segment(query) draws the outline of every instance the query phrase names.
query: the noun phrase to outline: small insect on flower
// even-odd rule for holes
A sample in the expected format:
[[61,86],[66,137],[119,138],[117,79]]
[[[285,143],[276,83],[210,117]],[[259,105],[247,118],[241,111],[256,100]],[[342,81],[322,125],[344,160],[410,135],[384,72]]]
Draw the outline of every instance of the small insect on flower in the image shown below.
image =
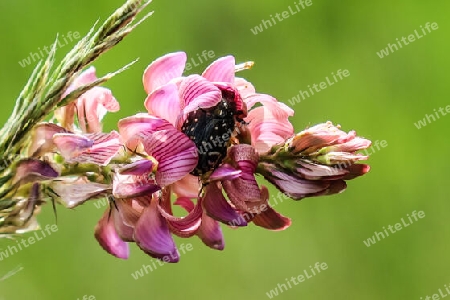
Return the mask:
[[189,137],[195,144],[198,150],[198,163],[194,170],[189,174],[196,176],[203,176],[218,167],[226,155],[227,149],[230,145],[232,136],[236,128],[236,123],[243,123],[247,113],[238,92],[231,88],[220,87],[222,94],[222,100],[216,105],[209,108],[200,108],[189,113],[181,129],[181,131]]

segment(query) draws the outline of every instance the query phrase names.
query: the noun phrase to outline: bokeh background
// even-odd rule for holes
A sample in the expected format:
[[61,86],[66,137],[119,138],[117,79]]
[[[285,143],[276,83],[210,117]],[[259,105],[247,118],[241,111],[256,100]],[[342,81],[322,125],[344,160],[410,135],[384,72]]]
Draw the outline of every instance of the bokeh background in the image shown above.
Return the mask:
[[[119,119],[144,110],[143,101],[145,97],[141,81],[142,72],[152,60],[168,52],[184,50],[193,58],[205,50],[214,52],[217,57],[233,53],[239,62],[253,60],[257,63],[252,70],[240,74],[253,83],[259,92],[271,94],[286,103],[309,85],[318,84],[339,69],[349,69],[350,76],[293,106],[296,113],[292,120],[297,132],[313,124],[329,120],[341,124],[344,130],[356,129],[358,134],[374,141],[385,140],[388,146],[373,153],[369,161],[372,168],[369,174],[350,182],[345,193],[327,197],[306,199],[299,202],[286,200],[275,208],[293,219],[293,226],[282,232],[271,232],[255,226],[236,230],[224,228],[226,247],[222,252],[210,250],[196,238],[177,240],[178,244],[191,243],[194,249],[181,256],[181,263],[163,266],[136,280],[130,275],[154,260],[132,245],[130,259],[123,261],[106,254],[98,245],[93,236],[94,227],[105,207],[97,209],[92,202],[72,210],[58,208],[58,231],[0,262],[0,277],[15,269],[20,271],[0,282],[0,299],[81,299],[85,295],[102,299],[268,299],[266,293],[292,276],[297,276],[316,262],[326,262],[329,269],[278,295],[276,299],[423,299],[450,284],[450,214],[448,169],[450,116],[445,116],[418,130],[414,123],[450,103],[448,93],[450,5],[448,1],[312,1],[312,5],[256,35],[250,30],[272,15],[295,7],[294,1],[217,1],[197,0],[193,1],[157,0],[148,7],[154,14],[119,45],[95,63],[99,74],[105,74],[139,57],[138,63],[106,84],[121,103],[122,111],[106,116],[106,129],[113,129]],[[32,66],[21,67],[18,63],[40,48],[51,44],[57,33],[78,32],[83,35],[97,19],[104,19],[123,2],[119,0],[89,0],[67,1],[45,0],[1,0],[0,4],[1,44],[0,51],[1,121],[6,120],[21,89],[32,71]],[[383,228],[399,222],[414,210],[425,212],[425,217],[370,247],[362,242]],[[438,29],[381,59],[376,53],[397,39],[412,34],[428,22],[438,22]],[[41,225],[55,224],[51,205],[46,205],[39,219]],[[213,60],[209,60],[190,71],[198,74]],[[75,43],[70,43],[58,51],[59,59]],[[17,242],[0,240],[0,249]]]

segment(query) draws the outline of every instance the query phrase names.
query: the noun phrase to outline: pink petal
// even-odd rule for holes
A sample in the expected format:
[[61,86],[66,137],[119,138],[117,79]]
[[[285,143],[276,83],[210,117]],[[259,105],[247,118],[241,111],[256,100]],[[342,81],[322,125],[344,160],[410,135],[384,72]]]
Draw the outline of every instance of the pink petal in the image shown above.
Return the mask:
[[118,126],[121,139],[126,144],[129,149],[133,150],[137,147],[137,142],[135,138],[139,133],[144,132],[151,133],[159,130],[170,129],[174,129],[173,125],[166,120],[146,114],[147,113],[141,113],[133,116],[122,119],[118,122]]
[[179,94],[178,93],[178,87],[174,84],[167,84],[153,91],[146,99],[144,104],[149,114],[159,117],[168,121],[174,125],[181,111]]
[[241,215],[236,212],[234,208],[230,205],[223,195],[221,190],[217,186],[217,184],[212,183],[207,186],[203,202],[203,206],[208,216],[216,220],[228,225],[233,226],[247,226],[247,222],[243,219]]
[[122,146],[119,140],[119,135],[117,131],[112,131],[109,133],[99,133],[88,135],[87,136],[93,140],[94,140],[94,144],[89,150],[88,154],[90,158],[89,160],[100,165],[108,165],[114,156],[118,153]]
[[156,182],[163,187],[173,183],[181,179],[191,172],[195,167],[197,165],[198,159],[197,149],[194,143],[186,135],[179,131],[174,129],[170,130],[162,130],[152,134],[142,133],[140,136],[143,142],[145,151],[150,155],[152,155],[158,162],[158,168],[156,174]]
[[[74,153],[70,156],[65,158],[68,162],[91,163],[105,166],[109,164],[109,163],[119,151],[121,147],[119,140],[119,134],[115,131],[108,133],[101,133],[89,134],[84,137],[93,142],[92,146],[86,149],[82,150],[77,153]],[[55,137],[60,135],[58,133],[54,138],[55,143],[60,149],[61,140],[55,142]],[[78,140],[78,136],[74,140]]]
[[348,180],[350,180],[363,175],[370,171],[370,166],[366,164],[352,164],[346,168],[349,173],[349,174],[344,177],[343,179]]
[[179,197],[195,198],[198,196],[201,186],[198,177],[189,174],[184,177],[176,182],[172,184],[172,191]]
[[102,127],[101,120],[102,120],[107,111],[112,112],[117,112],[120,108],[118,101],[113,97],[112,93],[109,89],[102,87],[94,87],[83,94],[82,94],[76,103],[78,119],[78,122],[82,132],[89,133],[102,132]]
[[152,201],[151,205],[145,208],[139,220],[136,225],[134,233],[134,239],[139,247],[146,253],[153,257],[169,262],[179,262],[179,255],[174,242],[171,236],[168,225],[164,218],[160,213],[157,207],[157,201]]
[[[239,92],[242,98],[245,99],[255,94],[257,92],[256,91],[253,85],[245,79],[236,77],[234,83],[235,86]],[[246,108],[250,109],[249,107]]]
[[37,159],[29,158],[22,160],[17,164],[13,180],[13,184],[19,182],[23,184],[35,181],[39,181],[51,179],[56,177],[59,175],[57,171],[51,167],[49,163]]
[[268,107],[258,107],[251,110],[245,120],[249,123],[248,127],[251,133],[252,143],[260,154],[266,152],[274,145],[284,142],[285,140],[293,135],[293,126],[288,120],[289,114],[280,109],[270,109],[271,105],[266,106]]
[[55,146],[53,142],[53,135],[57,133],[63,133],[67,131],[65,129],[55,124],[49,123],[40,123],[35,126],[33,130],[32,138],[32,142],[28,151],[29,155],[35,157],[40,156],[48,152],[52,151]]
[[88,181],[81,178],[78,178],[74,180],[53,181],[50,186],[55,193],[59,195],[64,205],[69,208],[73,208],[77,206],[82,204],[88,200],[97,198],[106,197],[106,192],[110,190],[111,186],[106,184],[102,184]]
[[302,177],[309,180],[318,180],[324,178],[329,179],[333,178],[334,179],[341,178],[350,172],[344,168],[342,168],[331,166],[323,165],[312,163],[308,163],[304,161],[297,162],[301,166],[297,170]]
[[126,165],[118,170],[118,173],[122,175],[135,175],[140,176],[149,173],[151,173],[154,165],[152,161],[147,159],[141,159],[139,160],[134,162]]
[[110,209],[105,211],[105,212],[95,228],[95,237],[104,250],[118,258],[125,259],[129,258],[129,248],[127,243],[121,240],[116,231],[114,225],[114,221],[109,216]]
[[214,170],[214,172],[210,175],[209,179],[212,181],[232,180],[237,178],[241,175],[242,171],[243,170],[238,170],[228,164],[224,164]]
[[[203,210],[201,218],[201,223],[200,227],[196,233],[203,243],[209,247],[218,250],[224,250],[224,243],[222,231],[220,226],[218,222],[211,218],[207,215],[205,210]],[[195,207],[193,202],[189,198],[181,197],[176,200],[174,204],[183,207],[186,211],[191,212]]]
[[80,134],[66,133],[58,133],[53,135],[53,141],[58,149],[60,153],[65,159],[69,161],[79,155],[84,151],[88,149],[94,145],[94,141],[85,136]]
[[[116,199],[114,204],[117,208],[118,211],[120,215],[120,218],[124,224],[125,225],[134,229],[142,213],[143,209],[138,210],[133,207],[134,200],[126,199]],[[147,196],[145,200],[145,201],[151,201],[151,196]]]
[[62,97],[63,98],[70,93],[76,89],[80,87],[88,84],[93,82],[97,79],[95,67],[91,66],[82,72],[76,77],[75,78],[69,87],[65,92]]
[[213,84],[204,78],[198,75],[192,75],[185,78],[181,84],[179,90],[181,99],[185,102],[183,107],[182,105],[183,113],[187,114],[200,108],[207,108],[212,107],[218,104],[222,97],[219,89]]
[[178,205],[185,209],[186,211],[191,212],[195,207],[194,203],[193,202],[190,198],[186,197],[178,197],[176,201],[175,200],[174,205]]
[[[111,217],[113,220],[115,229],[118,235],[122,241],[127,242],[134,242],[133,236],[134,232],[134,227],[129,226],[125,224],[121,214],[118,206],[118,209],[112,209],[111,212]],[[121,201],[116,201],[119,202]]]
[[160,190],[160,186],[156,183],[154,179],[150,177],[146,174],[141,176],[125,175],[116,174],[113,181],[113,193],[114,197],[119,198],[130,198],[139,197],[156,192],[156,191]]
[[301,179],[276,170],[269,171],[270,177],[265,176],[267,180],[274,184],[278,189],[290,197],[294,199],[301,199],[310,195],[316,194],[321,192],[327,189],[330,185],[330,183],[325,181],[313,181]]
[[291,225],[291,219],[284,216],[277,212],[272,208],[271,207],[267,207],[267,209],[261,213],[257,214],[253,219],[253,223],[256,225],[270,230],[279,231],[283,230],[287,228]]
[[[158,208],[161,214],[166,220],[169,225],[171,232],[181,237],[190,237],[194,235],[197,231],[200,226],[202,213],[203,211],[201,203],[201,199],[200,197],[193,210],[191,210],[187,216],[183,217],[175,217],[169,212],[159,205],[158,204]],[[169,195],[169,204],[170,202],[170,193]]]
[[353,152],[364,149],[370,147],[371,143],[371,141],[363,138],[357,137],[354,138],[341,144],[334,145],[327,148],[327,152]]
[[202,221],[201,225],[197,232],[198,237],[202,240],[203,243],[209,247],[216,250],[224,250],[225,245],[221,228],[219,223],[213,219],[208,216],[204,210],[202,217],[201,216]]
[[226,56],[218,59],[209,65],[203,73],[202,76],[208,80],[212,82],[225,82],[232,83],[234,82],[235,66],[235,58],[232,56]]
[[143,82],[144,88],[147,94],[151,94],[154,90],[161,86],[167,84],[171,80],[182,75],[186,63],[187,57],[184,52],[176,52],[168,54],[157,59],[148,66],[144,72],[143,77]]

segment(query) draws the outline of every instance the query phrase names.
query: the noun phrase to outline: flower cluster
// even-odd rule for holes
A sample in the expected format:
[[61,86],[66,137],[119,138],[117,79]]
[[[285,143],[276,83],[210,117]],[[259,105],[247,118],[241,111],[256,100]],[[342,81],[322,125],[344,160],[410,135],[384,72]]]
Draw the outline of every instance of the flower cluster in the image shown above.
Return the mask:
[[[108,88],[95,87],[82,94],[79,98],[56,111],[54,123],[39,123],[35,128],[32,142],[28,149],[29,159],[22,161],[15,175],[15,182],[28,197],[31,206],[45,194],[71,208],[96,198],[109,197],[111,204],[95,228],[95,236],[105,250],[118,258],[129,257],[129,243],[134,243],[150,256],[169,262],[178,262],[179,255],[172,236],[189,237],[196,235],[209,247],[220,250],[225,249],[220,223],[235,227],[246,226],[250,223],[271,230],[283,230],[291,224],[291,220],[275,211],[269,204],[269,190],[255,180],[258,174],[263,176],[285,194],[294,199],[337,193],[345,189],[347,181],[368,172],[369,166],[356,162],[368,158],[356,152],[370,146],[370,141],[356,136],[355,132],[346,133],[330,123],[321,124],[296,134],[288,119],[295,114],[293,110],[269,95],[257,93],[252,84],[242,78],[235,77],[235,73],[251,67],[253,63],[236,64],[233,56],[222,57],[214,62],[200,75],[183,75],[187,59],[184,51],[166,55],[152,62],[144,72],[143,85],[147,96],[144,102],[147,113],[140,113],[118,121],[118,131],[102,132],[101,121],[106,112],[119,111],[119,104]],[[95,69],[91,67],[79,75],[65,93],[68,94],[79,87],[96,81]],[[180,217],[173,215],[173,204],[186,209],[186,216]]]

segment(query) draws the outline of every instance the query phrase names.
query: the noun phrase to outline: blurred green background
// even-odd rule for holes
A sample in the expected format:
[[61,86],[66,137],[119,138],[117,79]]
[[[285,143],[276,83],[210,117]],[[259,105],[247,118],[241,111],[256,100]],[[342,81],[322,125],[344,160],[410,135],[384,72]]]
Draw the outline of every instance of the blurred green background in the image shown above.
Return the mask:
[[[328,269],[280,294],[276,299],[423,299],[450,284],[450,236],[448,170],[450,116],[442,117],[419,130],[413,124],[440,107],[449,106],[448,93],[450,1],[312,1],[312,5],[256,35],[249,30],[275,14],[295,7],[294,1],[191,1],[157,0],[149,6],[156,13],[119,45],[95,63],[99,75],[115,70],[137,57],[141,58],[132,68],[107,83],[121,104],[121,111],[106,117],[106,129],[113,129],[120,118],[145,110],[143,104],[145,97],[141,82],[142,72],[152,60],[168,52],[184,50],[192,57],[212,49],[217,57],[233,53],[238,62],[253,60],[257,63],[252,70],[240,74],[253,83],[259,92],[271,94],[286,103],[309,85],[318,84],[339,69],[349,69],[350,76],[293,106],[296,113],[292,120],[297,132],[313,124],[329,120],[341,124],[344,130],[356,129],[358,134],[374,141],[386,140],[388,146],[373,153],[369,161],[372,168],[370,173],[349,183],[345,193],[328,197],[306,199],[299,202],[287,200],[276,206],[277,210],[293,219],[293,226],[282,232],[271,232],[255,226],[237,230],[223,228],[227,247],[222,252],[210,250],[196,238],[185,240],[178,239],[176,243],[192,243],[194,250],[182,255],[180,263],[163,266],[136,280],[130,275],[153,260],[133,245],[129,260],[123,261],[106,254],[98,245],[93,236],[94,227],[104,208],[97,209],[92,202],[74,210],[58,209],[58,232],[0,262],[0,278],[15,268],[21,271],[0,282],[0,299],[76,299],[91,295],[99,299],[268,299],[266,293],[292,276],[297,276],[316,262],[327,262]],[[32,66],[21,67],[18,62],[53,42],[56,35],[77,31],[83,35],[97,19],[104,19],[121,4],[122,0],[72,1],[40,0],[1,0],[0,82],[2,99],[1,120],[6,120],[21,89],[32,71]],[[399,222],[414,210],[424,210],[426,217],[368,247],[362,242],[384,227]],[[428,22],[438,22],[438,29],[381,59],[376,53],[397,39],[412,34]],[[55,223],[51,205],[46,205],[39,219],[41,226]],[[70,43],[58,51],[59,59],[75,43]],[[0,249],[17,243],[9,240],[0,240]],[[189,71],[199,73],[208,65],[209,61]]]

